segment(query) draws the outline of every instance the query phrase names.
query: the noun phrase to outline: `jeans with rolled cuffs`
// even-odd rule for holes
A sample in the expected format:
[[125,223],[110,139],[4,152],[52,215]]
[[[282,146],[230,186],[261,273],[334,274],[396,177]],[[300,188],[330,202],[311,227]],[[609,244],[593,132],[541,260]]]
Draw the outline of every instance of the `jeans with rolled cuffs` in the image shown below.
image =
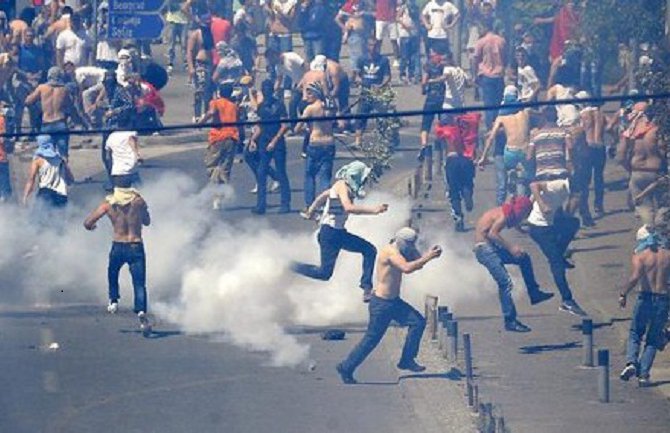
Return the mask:
[[389,300],[372,295],[369,305],[369,323],[365,334],[362,339],[341,365],[344,371],[352,373],[378,345],[392,321],[396,321],[399,325],[409,327],[403,348],[400,363],[412,362],[417,355],[422,337],[426,324],[424,317],[415,309],[400,298]]
[[[634,307],[627,346],[627,362],[636,366],[640,378],[649,378],[650,371],[657,351],[659,346],[663,345],[663,337],[664,327],[668,318],[669,304],[670,306],[668,295],[653,294],[650,292],[641,292]],[[639,353],[643,338],[645,338],[645,347],[640,357]]]
[[372,289],[372,279],[376,254],[376,249],[371,243],[356,235],[350,233],[345,229],[336,229],[327,225],[321,225],[318,236],[318,240],[320,248],[320,266],[311,265],[302,263],[294,263],[293,270],[298,273],[308,277],[324,281],[329,280],[332,276],[337,258],[341,250],[359,253],[363,255],[362,272],[362,276],[360,282],[360,288],[367,290]]

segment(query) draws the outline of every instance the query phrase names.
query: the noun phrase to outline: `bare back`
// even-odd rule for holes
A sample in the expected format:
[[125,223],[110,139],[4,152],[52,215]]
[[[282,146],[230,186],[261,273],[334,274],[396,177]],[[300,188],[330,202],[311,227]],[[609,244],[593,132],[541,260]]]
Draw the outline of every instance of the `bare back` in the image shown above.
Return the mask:
[[529,115],[527,110],[523,110],[519,112],[511,115],[504,116],[500,116],[500,120],[504,128],[507,139],[506,149],[514,150],[520,150],[525,152],[528,148],[530,131],[529,124]]
[[[332,120],[326,121],[311,121],[310,146],[324,146],[333,144],[333,127]],[[326,116],[326,111],[322,102],[320,101],[316,101],[307,107],[303,115],[307,118],[314,118]]]
[[110,205],[107,214],[112,223],[114,233],[112,238],[116,242],[121,242],[125,243],[136,242],[142,242],[142,225],[148,225],[149,216],[146,202],[141,197],[137,197],[125,206],[114,205]]
[[[659,146],[657,137],[658,127],[654,126],[639,138],[634,140],[631,162],[631,167],[633,171],[639,171],[658,172],[661,167],[663,158],[661,150]],[[641,128],[639,125],[636,129]]]
[[400,288],[402,280],[402,274],[401,270],[392,265],[390,258],[394,255],[400,253],[394,245],[389,244],[379,251],[376,263],[376,282],[374,290],[375,296],[390,300],[398,298],[400,294]]
[[479,219],[476,224],[475,229],[475,243],[489,242],[489,233],[495,222],[502,214],[502,208],[498,207],[490,210],[484,213]]
[[584,128],[586,136],[586,141],[589,146],[602,146],[604,142],[603,139],[603,135],[605,123],[605,117],[600,109],[593,107],[584,110],[581,115],[582,124]]
[[48,123],[65,120],[67,111],[71,103],[69,92],[65,86],[52,86],[47,84],[43,84],[38,87],[39,91],[40,99],[42,110],[42,118],[43,122]]
[[641,267],[641,276],[639,283],[641,292],[650,292],[658,294],[667,294],[668,290],[667,285],[668,275],[670,275],[670,251],[665,249],[660,249],[656,252],[648,249],[636,255],[636,259]]
[[306,72],[303,76],[301,83],[300,83],[303,95],[303,100],[307,100],[307,94],[308,88],[310,84],[318,82],[325,93],[328,91],[328,85],[325,72],[321,71],[313,71],[311,70]]

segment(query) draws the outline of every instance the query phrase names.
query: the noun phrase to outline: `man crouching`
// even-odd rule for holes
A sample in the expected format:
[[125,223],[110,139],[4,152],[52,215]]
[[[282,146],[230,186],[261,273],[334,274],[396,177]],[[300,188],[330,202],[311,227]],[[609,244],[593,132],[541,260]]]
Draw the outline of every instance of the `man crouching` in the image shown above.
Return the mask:
[[406,226],[398,231],[392,241],[379,252],[376,264],[376,283],[369,305],[369,323],[364,337],[343,362],[337,365],[337,370],[345,384],[356,384],[353,374],[355,370],[375,348],[381,340],[393,319],[400,325],[409,327],[398,368],[418,372],[426,369],[422,366],[416,363],[415,358],[418,352],[421,339],[425,326],[425,319],[419,312],[400,298],[400,287],[402,280],[402,274],[409,274],[422,268],[425,264],[441,255],[442,251],[439,246],[434,246],[422,256],[416,248],[417,232]]

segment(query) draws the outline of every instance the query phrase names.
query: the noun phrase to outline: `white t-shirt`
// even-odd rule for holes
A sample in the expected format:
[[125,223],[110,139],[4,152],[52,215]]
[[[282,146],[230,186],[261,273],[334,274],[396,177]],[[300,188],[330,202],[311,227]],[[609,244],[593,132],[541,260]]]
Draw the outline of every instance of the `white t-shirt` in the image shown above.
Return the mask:
[[441,5],[434,0],[430,0],[424,7],[422,14],[429,17],[429,21],[432,27],[427,34],[430,39],[444,39],[448,38],[447,31],[448,24],[459,14],[458,8],[448,1],[446,1]]
[[533,86],[539,85],[539,80],[532,66],[528,65],[524,67],[518,67],[517,73],[518,79],[518,83],[521,89],[520,95],[521,101],[529,101],[533,93]]
[[286,52],[281,55],[281,62],[278,66],[278,72],[284,75],[288,75],[291,79],[295,85],[301,80],[304,74],[303,66],[305,62],[301,56],[294,52]]
[[112,163],[111,176],[134,174],[137,170],[137,165],[138,159],[130,144],[132,140],[137,140],[137,133],[134,131],[117,131],[110,134],[108,138],[105,146],[112,154]]
[[443,71],[443,74],[445,78],[445,96],[443,106],[443,108],[460,108],[464,106],[465,96],[465,89],[468,77],[467,73],[462,68],[453,66],[446,66]]
[[[581,118],[575,104],[562,104],[555,106],[557,113],[557,125],[560,127],[574,126],[580,122]],[[557,84],[556,86],[556,100],[570,100],[576,98],[573,89]]]
[[549,213],[545,214],[541,211],[538,203],[534,201],[532,211],[527,219],[530,224],[537,226],[546,227],[552,225],[556,211],[564,205],[569,198],[570,192],[569,181],[566,179],[560,179],[546,182],[546,191],[541,192],[541,196],[544,202],[548,205],[550,209]]
[[72,62],[77,67],[86,65],[85,51],[90,45],[90,41],[85,31],[81,30],[76,33],[70,29],[66,29],[59,34],[56,40],[56,50],[64,50],[64,62]]

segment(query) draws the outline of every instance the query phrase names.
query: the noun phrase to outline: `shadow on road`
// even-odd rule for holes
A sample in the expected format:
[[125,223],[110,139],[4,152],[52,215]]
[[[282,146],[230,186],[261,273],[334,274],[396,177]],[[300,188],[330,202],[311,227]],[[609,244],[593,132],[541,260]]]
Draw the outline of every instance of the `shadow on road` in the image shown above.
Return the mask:
[[562,351],[569,350],[581,347],[581,344],[575,341],[567,343],[561,344],[542,345],[530,346],[523,346],[518,349],[521,354],[530,355],[547,352]]

